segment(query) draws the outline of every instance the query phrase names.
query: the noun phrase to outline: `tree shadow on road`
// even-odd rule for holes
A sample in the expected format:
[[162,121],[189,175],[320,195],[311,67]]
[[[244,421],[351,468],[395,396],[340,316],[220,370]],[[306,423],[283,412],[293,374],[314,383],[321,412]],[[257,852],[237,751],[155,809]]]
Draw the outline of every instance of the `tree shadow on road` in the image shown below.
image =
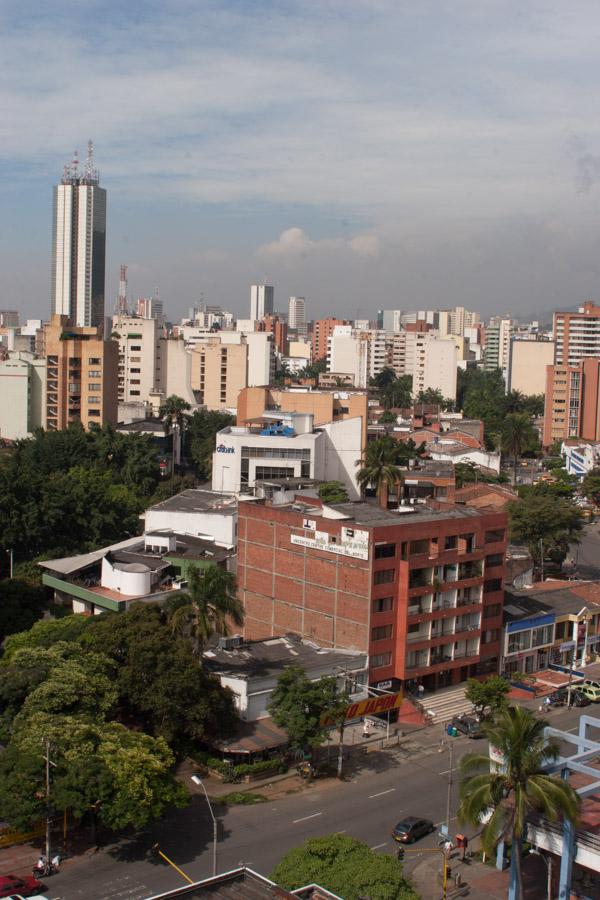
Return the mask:
[[[163,853],[184,869],[186,864],[194,862],[204,851],[212,848],[213,832],[213,823],[204,797],[193,796],[189,805],[183,809],[172,809],[158,822],[135,834],[123,835],[118,843],[105,847],[106,852],[117,861],[130,862],[144,860],[163,866],[167,863],[152,849],[157,845]],[[232,834],[224,825],[223,819],[227,812],[227,806],[212,802],[213,809],[217,823],[219,843]]]

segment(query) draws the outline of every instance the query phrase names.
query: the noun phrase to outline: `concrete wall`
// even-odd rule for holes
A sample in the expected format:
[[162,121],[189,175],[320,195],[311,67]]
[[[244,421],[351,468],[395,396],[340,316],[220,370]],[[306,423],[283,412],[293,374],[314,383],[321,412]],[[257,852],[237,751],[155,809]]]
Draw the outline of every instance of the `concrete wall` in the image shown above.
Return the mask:
[[553,341],[518,340],[513,338],[510,344],[510,357],[508,379],[508,390],[519,391],[527,396],[538,394],[544,394],[546,389],[546,367],[554,363],[554,349],[555,345]]
[[145,512],[145,532],[163,529],[171,529],[177,533],[195,536],[205,536],[214,539],[216,544],[227,547],[234,547],[236,543],[237,515],[231,514],[220,514],[216,512],[207,512],[195,511],[191,512],[150,509]]

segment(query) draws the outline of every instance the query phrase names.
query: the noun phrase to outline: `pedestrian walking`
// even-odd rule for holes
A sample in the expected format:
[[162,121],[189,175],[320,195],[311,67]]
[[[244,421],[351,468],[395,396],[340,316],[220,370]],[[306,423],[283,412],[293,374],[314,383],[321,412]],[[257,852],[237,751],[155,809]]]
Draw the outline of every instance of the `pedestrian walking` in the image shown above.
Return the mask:
[[365,718],[363,721],[363,737],[366,738],[370,736],[371,730],[371,724],[369,720]]

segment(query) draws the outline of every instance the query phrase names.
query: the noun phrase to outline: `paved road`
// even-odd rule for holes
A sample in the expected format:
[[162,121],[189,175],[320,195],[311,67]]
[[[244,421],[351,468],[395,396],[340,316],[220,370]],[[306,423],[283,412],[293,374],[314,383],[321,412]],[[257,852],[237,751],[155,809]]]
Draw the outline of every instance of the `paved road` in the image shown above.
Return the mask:
[[578,544],[572,545],[569,552],[569,557],[576,561],[576,573],[579,578],[588,579],[600,579],[600,526],[595,523],[586,526],[582,535],[582,541]]
[[[365,757],[362,770],[346,783],[315,783],[305,791],[282,800],[251,807],[232,807],[219,810],[219,870],[224,871],[244,863],[265,874],[269,873],[284,853],[307,838],[339,831],[361,839],[380,852],[393,852],[394,844],[389,831],[404,814],[422,815],[440,824],[445,818],[450,753],[446,750],[406,758],[401,752],[373,753]],[[49,897],[65,900],[110,900],[114,898],[138,900],[181,885],[183,880],[163,862],[148,859],[148,850],[157,840],[165,853],[195,880],[211,875],[211,824],[203,797],[195,795],[190,808],[174,812],[158,825],[70,867],[51,879]],[[579,718],[579,710],[553,710],[548,718],[559,728],[573,728]],[[461,737],[453,740],[454,766],[465,752],[485,749],[486,744]],[[436,834],[418,843],[417,848],[437,847]],[[451,793],[451,810],[455,812],[458,800],[456,780]],[[420,860],[416,852],[407,859],[408,870]],[[457,828],[456,819],[451,818],[452,830]]]

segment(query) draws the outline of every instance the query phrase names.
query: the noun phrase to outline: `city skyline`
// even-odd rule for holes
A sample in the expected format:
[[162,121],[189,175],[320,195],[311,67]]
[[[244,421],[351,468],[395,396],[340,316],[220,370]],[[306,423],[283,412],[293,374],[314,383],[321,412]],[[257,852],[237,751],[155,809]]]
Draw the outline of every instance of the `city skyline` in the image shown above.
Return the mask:
[[65,157],[92,137],[111,202],[108,226],[106,311],[114,306],[120,263],[128,264],[132,296],[150,295],[158,284],[169,318],[178,319],[200,296],[244,316],[250,283],[274,284],[276,309],[285,310],[289,296],[306,296],[312,316],[374,317],[377,308],[451,307],[458,303],[483,312],[526,312],[573,306],[598,297],[595,235],[599,214],[596,180],[600,171],[600,136],[595,121],[596,93],[589,89],[595,64],[595,30],[600,12],[591,2],[567,11],[563,5],[466,4],[457,9],[427,2],[418,8],[385,2],[342,4],[192,4],[181,1],[148,8],[134,2],[125,9],[110,3],[84,9],[62,1],[43,11],[28,3],[6,7],[0,44],[5,64],[5,136],[0,161],[5,186],[0,225],[6,308],[18,307],[24,316],[48,315],[51,192]]

